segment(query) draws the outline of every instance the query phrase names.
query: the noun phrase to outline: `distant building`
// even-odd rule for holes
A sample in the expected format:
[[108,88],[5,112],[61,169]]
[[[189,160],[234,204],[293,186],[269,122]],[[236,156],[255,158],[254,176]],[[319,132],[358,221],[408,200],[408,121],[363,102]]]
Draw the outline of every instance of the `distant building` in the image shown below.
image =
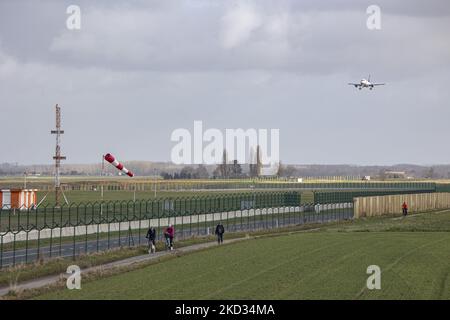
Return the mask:
[[16,209],[25,210],[30,209],[35,207],[37,203],[37,189],[2,189],[0,192],[0,209]]

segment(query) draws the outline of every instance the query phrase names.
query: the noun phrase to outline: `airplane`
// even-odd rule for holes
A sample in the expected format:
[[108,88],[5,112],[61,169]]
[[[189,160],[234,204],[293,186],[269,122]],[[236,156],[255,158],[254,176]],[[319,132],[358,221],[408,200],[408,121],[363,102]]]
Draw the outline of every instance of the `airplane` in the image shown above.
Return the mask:
[[363,79],[359,82],[361,83],[348,83],[348,85],[352,85],[359,89],[360,90],[363,88],[369,88],[371,91],[375,85],[376,86],[385,85],[385,83],[371,83],[370,80],[370,76],[369,74],[368,79]]

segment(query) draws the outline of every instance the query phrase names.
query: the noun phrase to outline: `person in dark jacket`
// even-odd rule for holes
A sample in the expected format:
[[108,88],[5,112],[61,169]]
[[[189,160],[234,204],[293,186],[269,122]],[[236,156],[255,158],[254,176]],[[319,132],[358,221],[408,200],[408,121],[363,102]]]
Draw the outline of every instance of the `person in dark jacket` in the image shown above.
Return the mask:
[[149,250],[149,254],[153,252],[153,253],[156,252],[156,247],[155,243],[156,237],[156,232],[155,228],[150,227],[147,232],[146,237],[148,240]]
[[220,221],[219,223],[216,227],[215,234],[217,235],[217,239],[218,243],[219,244],[223,243],[223,235],[225,231],[224,227]]

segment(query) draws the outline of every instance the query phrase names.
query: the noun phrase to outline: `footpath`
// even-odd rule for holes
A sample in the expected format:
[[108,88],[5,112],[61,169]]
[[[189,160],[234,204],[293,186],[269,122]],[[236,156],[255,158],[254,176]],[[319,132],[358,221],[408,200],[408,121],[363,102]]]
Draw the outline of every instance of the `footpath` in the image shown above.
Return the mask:
[[[123,268],[156,260],[165,256],[187,253],[201,250],[212,247],[217,246],[217,242],[211,242],[203,243],[179,248],[172,251],[161,251],[151,254],[147,254],[116,261],[101,265],[91,267],[81,270],[82,277],[87,275],[109,270],[117,270]],[[0,287],[0,297],[7,295],[11,291],[20,292],[26,290],[38,289],[56,284],[62,281],[66,281],[70,274],[64,273],[48,276],[27,281],[12,286]],[[248,239],[249,238],[237,238],[235,239],[225,240],[223,244],[228,244]]]

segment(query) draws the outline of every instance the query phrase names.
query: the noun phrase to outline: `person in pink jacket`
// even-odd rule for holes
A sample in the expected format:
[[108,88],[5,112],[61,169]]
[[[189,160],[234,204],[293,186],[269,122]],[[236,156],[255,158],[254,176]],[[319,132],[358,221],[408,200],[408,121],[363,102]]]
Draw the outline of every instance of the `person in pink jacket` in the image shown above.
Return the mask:
[[173,224],[169,224],[169,225],[166,229],[164,234],[165,234],[166,241],[170,250],[173,250],[173,240],[175,231],[173,226],[171,225]]

